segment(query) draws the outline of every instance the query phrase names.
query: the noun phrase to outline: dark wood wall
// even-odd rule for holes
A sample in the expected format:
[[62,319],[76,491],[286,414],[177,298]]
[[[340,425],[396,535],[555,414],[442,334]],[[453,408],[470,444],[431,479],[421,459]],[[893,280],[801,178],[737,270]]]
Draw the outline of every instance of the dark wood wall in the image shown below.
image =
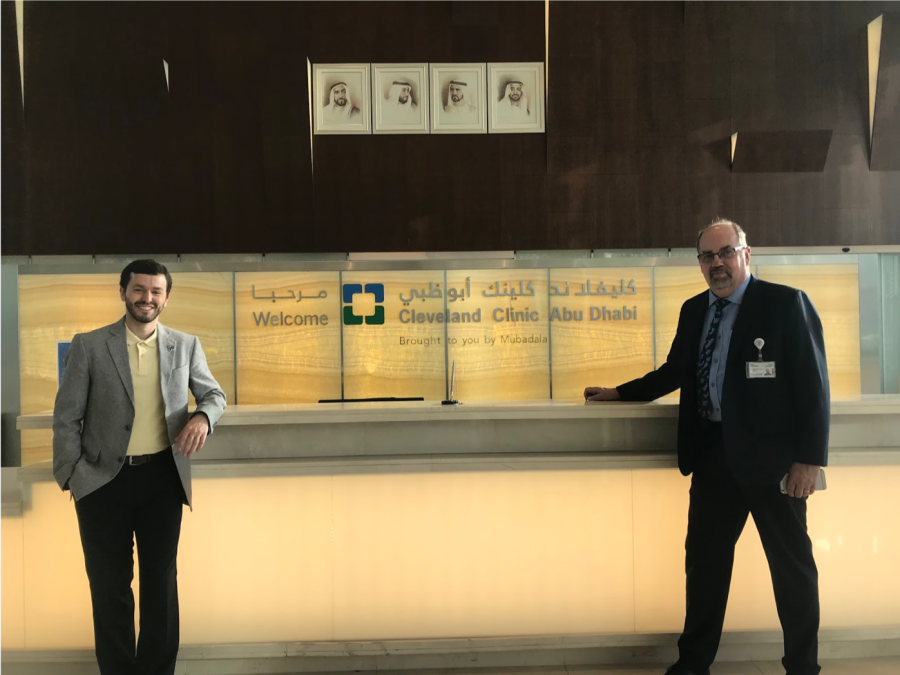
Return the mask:
[[[2,250],[5,255],[150,252],[187,253],[668,247],[692,245],[696,230],[716,215],[734,217],[760,246],[900,244],[900,172],[869,169],[866,24],[883,12],[898,12],[898,2],[728,2],[550,3],[548,116],[546,135],[316,136],[310,158],[307,63],[542,61],[545,53],[543,2],[25,3],[25,107],[21,102],[13,2],[2,2]],[[730,135],[736,131],[764,145],[784,132],[830,130],[824,165],[813,171],[773,172],[748,160],[740,171],[730,167]],[[169,61],[170,89],[166,88],[162,59]],[[896,121],[897,110],[879,111]]]

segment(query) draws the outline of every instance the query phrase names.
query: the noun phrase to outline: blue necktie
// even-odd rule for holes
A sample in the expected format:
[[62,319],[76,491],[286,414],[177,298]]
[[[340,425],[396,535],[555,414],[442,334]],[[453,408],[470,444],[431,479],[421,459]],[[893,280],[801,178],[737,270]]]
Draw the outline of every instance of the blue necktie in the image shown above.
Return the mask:
[[712,413],[712,406],[709,389],[710,371],[713,351],[715,347],[718,329],[722,319],[724,307],[730,302],[726,299],[720,298],[714,302],[715,312],[703,345],[698,362],[698,387],[697,391],[698,411],[701,418],[709,418]]

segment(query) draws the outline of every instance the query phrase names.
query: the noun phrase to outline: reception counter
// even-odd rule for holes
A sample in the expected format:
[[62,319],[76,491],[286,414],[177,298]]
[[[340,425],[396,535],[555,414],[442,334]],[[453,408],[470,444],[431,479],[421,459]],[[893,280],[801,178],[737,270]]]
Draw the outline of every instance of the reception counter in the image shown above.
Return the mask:
[[[306,460],[345,459],[365,467],[365,460],[403,459],[405,464],[435,460],[454,469],[462,464],[502,462],[527,465],[545,461],[582,464],[646,466],[646,461],[659,462],[661,466],[674,466],[678,407],[676,398],[648,403],[591,403],[575,400],[493,401],[443,405],[439,402],[379,402],[283,405],[240,405],[227,407],[207,445],[193,460],[201,473],[217,462],[237,462],[251,472],[269,460]],[[829,452],[832,463],[853,464],[889,461],[900,455],[900,396],[875,395],[833,401]],[[52,411],[18,417],[18,429],[50,429],[52,422]]]
[[[194,512],[185,514],[179,563],[184,659],[199,655],[282,662],[292,671],[467,665],[511,665],[484,654],[527,649],[545,654],[519,663],[572,663],[575,645],[585,663],[603,662],[600,647],[625,649],[624,659],[668,660],[684,613],[683,553],[689,481],[676,470],[674,447],[678,402],[588,404],[557,400],[481,402],[444,407],[437,402],[230,406],[194,463]],[[810,498],[809,529],[820,570],[823,641],[880,640],[881,652],[900,649],[900,490],[900,396],[871,396],[833,402],[827,490]],[[89,662],[92,640],[89,597],[74,511],[46,463],[4,471],[2,612],[4,663],[49,662],[52,653]],[[739,542],[722,658],[779,655],[778,622],[766,562],[754,527],[748,526]],[[50,428],[50,412],[19,417],[19,429]],[[397,661],[398,654],[457,654],[438,661]],[[854,655],[835,647],[830,655]]]

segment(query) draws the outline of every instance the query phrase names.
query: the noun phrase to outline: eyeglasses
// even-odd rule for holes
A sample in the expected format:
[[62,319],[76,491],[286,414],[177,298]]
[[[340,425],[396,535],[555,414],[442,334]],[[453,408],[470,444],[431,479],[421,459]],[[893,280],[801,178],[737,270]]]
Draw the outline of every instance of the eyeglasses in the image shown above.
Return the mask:
[[721,261],[733,259],[738,251],[748,248],[747,246],[741,246],[735,247],[727,246],[715,253],[704,252],[696,256],[698,260],[701,264],[711,264],[717,255]]

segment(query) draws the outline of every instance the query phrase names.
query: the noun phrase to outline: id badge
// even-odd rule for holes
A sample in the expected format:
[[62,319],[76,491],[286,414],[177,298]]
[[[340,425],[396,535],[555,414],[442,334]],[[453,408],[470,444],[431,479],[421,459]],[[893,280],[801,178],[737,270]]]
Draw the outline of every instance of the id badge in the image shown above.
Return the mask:
[[776,376],[776,366],[775,362],[755,361],[757,362],[746,362],[746,377],[749,379],[759,379],[763,378],[774,379]]
[[753,343],[759,352],[759,359],[755,362],[746,362],[746,377],[749,379],[774,379],[776,375],[775,361],[763,361],[762,348],[766,342],[761,338],[756,338]]

